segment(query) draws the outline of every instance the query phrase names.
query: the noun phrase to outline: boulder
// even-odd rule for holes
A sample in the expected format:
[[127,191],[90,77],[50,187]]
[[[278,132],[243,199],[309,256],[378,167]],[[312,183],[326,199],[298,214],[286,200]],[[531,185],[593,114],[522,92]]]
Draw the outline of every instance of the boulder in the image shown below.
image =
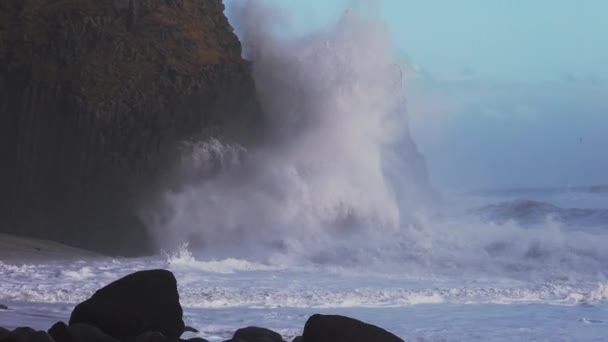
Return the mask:
[[53,338],[55,342],[116,342],[116,339],[106,334],[97,327],[86,324],[76,324],[68,326],[63,322],[58,322],[48,331],[49,335]]
[[57,322],[48,330],[48,334],[53,338],[55,342],[78,342],[72,335],[69,331],[69,327],[63,322]]
[[403,342],[403,340],[391,333],[379,327],[348,317],[336,315],[323,315],[317,314],[310,317],[306,323],[303,334],[303,341],[306,342],[396,342]]
[[70,317],[70,326],[81,323],[95,326],[107,334],[117,339],[130,339],[150,331],[159,332],[168,337],[179,338],[184,331],[183,313],[179,300],[176,278],[169,270],[149,270],[134,273],[116,281],[97,291],[92,297],[76,306]]
[[8,310],[8,306],[1,304],[0,305],[0,310]]
[[[45,332],[41,331],[36,331],[31,328],[27,327],[21,327],[7,333],[0,341],[3,342],[54,342],[52,338]],[[2,333],[0,330],[0,337]]]
[[98,328],[87,324],[79,324],[81,323],[69,326],[69,331],[74,338],[78,342],[117,342],[116,339],[108,335]]
[[282,336],[276,332],[265,328],[251,326],[249,327],[238,329],[235,333],[233,337],[230,341],[235,342],[284,342]]

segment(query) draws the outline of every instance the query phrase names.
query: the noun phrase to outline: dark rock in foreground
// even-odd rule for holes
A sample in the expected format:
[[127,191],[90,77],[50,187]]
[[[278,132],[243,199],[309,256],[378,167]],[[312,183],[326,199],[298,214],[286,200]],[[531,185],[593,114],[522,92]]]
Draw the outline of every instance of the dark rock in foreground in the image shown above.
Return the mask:
[[21,327],[7,333],[3,336],[2,328],[0,331],[0,337],[2,337],[1,342],[55,342],[46,332],[40,331],[36,331],[28,327]]
[[403,340],[383,329],[373,325],[365,323],[355,319],[343,316],[333,315],[321,315],[317,314],[310,317],[306,323],[303,334],[303,342],[397,342],[403,342]]
[[281,335],[271,330],[265,328],[257,327],[245,327],[237,330],[234,335],[232,339],[225,342],[284,342],[284,341]]
[[106,334],[98,328],[87,324],[76,324],[69,326],[62,322],[58,322],[48,331],[49,335],[53,338],[55,342],[79,342],[83,341],[90,342],[117,342],[117,340]]
[[[179,338],[184,331],[197,331],[185,326],[182,317],[183,313],[179,300],[176,278],[169,270],[150,270],[133,273],[118,280],[97,291],[91,298],[76,306],[71,316],[69,326],[62,322],[58,322],[50,328],[48,333],[27,328],[19,328],[11,332],[0,327],[0,342],[209,342],[199,337],[186,340]],[[295,337],[292,342],[404,342],[400,338],[381,328],[344,316],[316,314],[310,317],[304,327],[303,336]],[[286,342],[280,334],[265,328],[250,326],[236,331],[231,339],[224,342]]]
[[116,281],[97,291],[91,298],[77,306],[72,313],[70,320],[70,326],[79,323],[83,323],[97,327],[112,337],[119,339],[125,339],[134,338],[149,331],[159,332],[168,337],[179,338],[184,331],[183,313],[179,300],[176,280],[171,272],[164,270],[152,270],[136,272]]
[[75,338],[69,330],[69,327],[63,322],[58,322],[52,326],[48,331],[49,335],[53,338],[55,342],[76,342]]

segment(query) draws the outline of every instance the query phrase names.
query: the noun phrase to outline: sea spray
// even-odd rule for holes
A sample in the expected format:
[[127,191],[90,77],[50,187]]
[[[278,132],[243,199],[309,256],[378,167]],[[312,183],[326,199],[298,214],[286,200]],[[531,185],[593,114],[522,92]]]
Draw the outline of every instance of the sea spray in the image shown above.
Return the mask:
[[[287,250],[296,243],[315,243],[320,239],[335,238],[335,234],[355,235],[363,231],[376,231],[380,234],[395,234],[429,196],[430,190],[423,160],[409,134],[401,69],[393,56],[390,34],[381,22],[348,10],[332,28],[319,32],[294,38],[285,37],[279,12],[262,1],[235,2],[230,17],[239,29],[246,57],[252,61],[256,86],[269,126],[263,143],[253,148],[235,149],[216,140],[187,145],[195,152],[197,146],[206,147],[203,162],[213,165],[228,159],[229,167],[204,167],[220,171],[200,173],[200,177],[177,191],[167,191],[163,199],[164,211],[151,224],[161,245],[166,248],[174,248],[187,241],[193,249],[222,251],[228,254],[246,255],[256,250]],[[200,169],[200,159],[190,158],[190,162]],[[222,152],[240,157],[223,157]]]
[[240,146],[217,138],[185,143],[182,175],[185,185],[166,191],[150,225],[163,249],[172,252],[186,241],[195,260],[238,264],[237,260],[281,268],[302,267],[314,269],[318,267],[385,274],[407,274],[418,278],[432,274],[459,277],[507,277],[521,280],[571,282],[602,279],[608,271],[607,235],[601,222],[590,229],[580,230],[580,221],[562,222],[551,220],[532,226],[521,224],[516,217],[497,223],[454,208],[472,208],[473,199],[463,196],[447,200],[440,215],[429,215],[425,209],[433,197],[424,162],[409,133],[402,73],[393,58],[390,37],[382,23],[351,11],[326,30],[293,38],[285,34],[285,21],[272,21],[283,16],[260,1],[245,1],[231,9],[230,17],[242,40],[246,57],[252,61],[257,90],[269,124],[263,141],[257,146]]

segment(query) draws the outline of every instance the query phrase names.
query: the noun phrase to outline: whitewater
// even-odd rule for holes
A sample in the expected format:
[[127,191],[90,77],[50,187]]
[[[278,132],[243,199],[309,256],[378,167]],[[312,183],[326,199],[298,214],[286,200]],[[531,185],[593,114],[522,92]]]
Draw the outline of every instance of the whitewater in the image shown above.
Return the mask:
[[259,1],[245,1],[229,8],[230,18],[243,43],[245,57],[251,60],[256,86],[269,124],[257,143],[249,146],[217,137],[181,143],[182,158],[171,189],[141,208],[141,215],[163,252],[155,256],[129,259],[105,257],[44,242],[31,243],[17,250],[7,242],[0,253],[0,302],[10,309],[0,311],[0,326],[11,328],[25,325],[45,330],[58,320],[67,320],[73,307],[110,282],[137,270],[161,268],[171,270],[176,276],[186,324],[201,330],[199,336],[214,341],[227,340],[237,328],[253,325],[271,328],[289,339],[300,334],[307,318],[314,313],[339,313],[376,324],[409,341],[606,341],[608,333],[608,191],[589,186],[542,189],[514,189],[454,193],[432,187],[423,158],[413,139],[408,125],[406,85],[409,71],[394,58],[390,36],[382,22],[349,10],[333,27],[320,32],[292,37],[285,34],[286,14]]
[[[291,252],[278,250],[265,258],[218,257],[192,251],[185,245],[174,252],[153,257],[126,259],[56,253],[55,260],[21,260],[16,256],[0,261],[0,303],[7,305],[10,310],[0,310],[0,324],[8,328],[26,325],[45,330],[58,320],[67,320],[74,306],[108,283],[132,272],[145,269],[164,268],[174,272],[178,282],[181,303],[184,307],[186,324],[200,329],[199,336],[215,341],[227,339],[240,327],[255,325],[271,328],[290,338],[299,335],[307,318],[314,313],[336,313],[351,316],[382,326],[407,340],[426,341],[522,341],[527,340],[564,341],[604,341],[608,333],[608,281],[606,277],[608,256],[605,250],[608,222],[600,221],[579,226],[571,222],[566,225],[555,217],[564,209],[546,206],[547,194],[540,193],[525,201],[517,200],[507,193],[498,195],[458,195],[460,204],[465,198],[472,203],[487,202],[501,207],[499,216],[495,207],[482,206],[444,219],[451,223],[448,230],[430,226],[413,228],[418,233],[416,242],[396,248],[390,243],[395,237],[375,241],[366,252],[364,244],[335,246],[328,256],[295,255]],[[583,198],[589,206],[608,205],[608,195],[590,194],[580,190],[549,195],[557,202],[578,202]],[[504,212],[515,207],[520,216],[513,216],[509,222],[503,222]],[[465,216],[470,224],[477,222],[474,229],[453,224]],[[446,234],[449,229],[454,235],[442,240],[438,235]],[[531,223],[520,221],[531,217],[529,212],[536,213]],[[591,216],[599,209],[588,209]]]

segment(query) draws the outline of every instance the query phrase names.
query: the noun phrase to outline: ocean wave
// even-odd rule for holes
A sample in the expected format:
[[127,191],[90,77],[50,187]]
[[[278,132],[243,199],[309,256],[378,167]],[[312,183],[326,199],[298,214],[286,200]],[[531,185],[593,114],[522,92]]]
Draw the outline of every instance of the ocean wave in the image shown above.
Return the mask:
[[[337,276],[320,268],[313,272],[307,269],[243,271],[232,269],[230,273],[216,273],[200,272],[200,267],[194,259],[184,264],[169,264],[161,258],[88,262],[77,265],[43,264],[29,265],[25,267],[0,263],[0,271],[3,275],[3,281],[0,285],[0,300],[12,302],[61,303],[78,303],[93,294],[96,290],[119,277],[139,269],[166,267],[174,272],[178,280],[180,300],[185,307],[198,308],[277,308],[282,307],[303,308],[402,307],[424,304],[489,304],[544,303],[558,305],[574,305],[606,301],[608,297],[608,282],[591,281],[574,283],[557,281],[536,283],[511,281],[453,279],[448,281],[406,277],[395,279],[356,274]],[[84,274],[92,276],[77,277],[73,274]]]
[[242,259],[229,258],[218,260],[215,259],[206,261],[197,260],[188,249],[188,244],[182,244],[176,253],[166,255],[167,259],[167,264],[171,267],[188,269],[192,271],[201,271],[214,273],[227,274],[234,273],[238,271],[262,271],[279,270],[283,268],[281,266],[265,264]]
[[562,208],[546,202],[524,199],[498,203],[484,206],[472,212],[487,221],[502,223],[509,221],[514,221],[518,223],[527,225],[532,224],[540,224],[550,222],[562,223],[566,225],[583,226],[604,226],[608,227],[608,209],[565,208]]
[[492,197],[496,196],[513,197],[534,197],[539,195],[544,196],[555,196],[573,194],[608,194],[608,185],[592,185],[590,186],[573,186],[551,187],[531,187],[509,188],[499,189],[501,188],[471,191],[466,193],[467,195],[484,196]]

